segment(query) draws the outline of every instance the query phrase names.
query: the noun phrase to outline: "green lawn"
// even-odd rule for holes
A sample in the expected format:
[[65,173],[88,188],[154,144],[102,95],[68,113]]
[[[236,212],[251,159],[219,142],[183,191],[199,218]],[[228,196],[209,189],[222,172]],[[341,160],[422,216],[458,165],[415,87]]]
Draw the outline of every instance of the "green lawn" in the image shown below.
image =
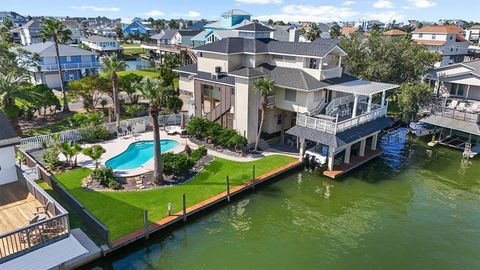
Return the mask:
[[25,137],[35,136],[40,135],[44,135],[53,133],[66,130],[73,129],[71,128],[69,119],[65,119],[58,122],[51,124],[47,125],[44,127],[37,129],[28,130],[23,132],[22,136]]
[[122,71],[118,72],[119,77],[120,76],[124,76],[131,73],[142,76],[143,77],[150,77],[157,78],[159,77],[159,73],[158,71],[146,70],[134,70],[132,71]]
[[69,217],[70,227],[71,229],[78,228],[82,229],[95,243],[99,244],[103,244],[102,240],[92,231],[89,228],[84,222],[80,216],[62,200],[59,196],[46,182],[42,181],[37,181],[37,184],[43,189],[53,198],[65,208],[69,213]]
[[142,44],[135,44],[125,43],[121,43],[120,46],[125,48],[126,47],[138,47]]
[[137,47],[133,48],[125,47],[123,51],[123,54],[126,55],[137,55],[141,54],[145,52],[143,48],[139,48]]
[[143,227],[143,209],[148,209],[150,222],[159,220],[167,216],[166,206],[169,202],[173,203],[174,212],[180,211],[182,207],[182,193],[186,193],[187,205],[190,206],[226,190],[225,178],[229,175],[231,186],[237,186],[251,179],[252,168],[255,164],[257,176],[291,162],[295,158],[277,155],[268,157],[252,162],[244,163],[231,161],[217,158],[213,161],[193,179],[185,184],[148,191],[126,192],[98,192],[86,191],[81,188],[81,180],[90,174],[90,169],[84,168],[77,169],[56,175],[58,181],[66,187],[72,195],[76,197],[84,206],[110,230],[110,239],[116,239]]

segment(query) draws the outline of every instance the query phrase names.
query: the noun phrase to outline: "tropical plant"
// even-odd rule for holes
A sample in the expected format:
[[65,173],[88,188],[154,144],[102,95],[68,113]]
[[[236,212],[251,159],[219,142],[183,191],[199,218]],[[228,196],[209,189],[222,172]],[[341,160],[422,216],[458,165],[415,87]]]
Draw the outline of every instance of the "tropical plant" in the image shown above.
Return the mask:
[[36,97],[30,99],[27,105],[35,110],[38,110],[40,116],[43,108],[45,119],[47,116],[47,109],[53,106],[55,109],[55,111],[61,109],[61,105],[59,99],[55,95],[52,89],[47,86],[43,84],[31,86],[25,91],[32,93]]
[[119,81],[117,72],[125,70],[126,66],[126,63],[118,58],[115,53],[110,56],[105,58],[103,61],[103,67],[106,72],[110,75],[112,87],[113,94],[114,112],[116,121],[118,126],[120,123],[120,114],[119,91]]
[[179,77],[178,76],[178,74],[168,67],[161,67],[159,70],[159,74],[164,86],[173,86],[175,78]]
[[121,186],[113,171],[110,167],[99,167],[92,171],[92,172],[91,176],[92,180],[97,182],[102,185],[102,186],[111,188],[116,190],[120,188]]
[[18,117],[20,112],[20,108],[17,104],[18,101],[27,103],[32,102],[39,97],[37,93],[30,91],[28,87],[26,87],[30,85],[26,82],[24,77],[16,77],[14,73],[9,73],[5,75],[0,73],[0,107],[9,119],[12,125],[16,131],[19,136],[22,132],[18,122]]
[[83,149],[82,153],[87,156],[91,158],[94,162],[95,166],[95,168],[98,168],[98,161],[101,157],[106,151],[101,145],[93,145],[95,146],[88,147]]
[[179,58],[176,54],[167,54],[164,59],[164,67],[171,69],[173,69],[181,65],[181,62]]
[[13,27],[13,23],[10,19],[5,17],[3,20],[2,25],[3,23],[3,26],[7,28],[8,29],[9,29]]
[[182,153],[177,154],[168,152],[170,153],[166,153],[162,154],[162,158],[163,162],[164,170],[165,175],[174,175],[189,171],[194,165],[195,161],[187,156],[186,154]]
[[260,94],[260,103],[259,108],[261,112],[260,124],[259,125],[254,150],[257,151],[258,145],[260,139],[261,131],[263,126],[265,115],[265,111],[267,107],[267,96],[273,93],[274,87],[274,81],[271,79],[266,77],[262,77],[254,81],[253,85],[255,90]]
[[0,42],[0,74],[7,75],[5,74],[12,73],[15,78],[20,78],[24,79],[29,78],[29,70],[34,69],[38,69],[39,55],[34,53],[29,52],[24,49],[16,47],[12,47],[12,44],[5,42]]
[[166,98],[166,105],[167,109],[171,111],[176,114],[182,109],[183,103],[182,99],[180,98],[176,95],[172,95]]
[[126,93],[128,96],[131,103],[134,104],[138,103],[139,96],[138,93],[134,87],[134,84],[139,82],[141,81],[143,77],[134,73],[129,73],[125,75],[120,77],[119,80],[120,90]]
[[42,159],[44,162],[45,166],[48,171],[54,171],[59,164],[59,152],[58,148],[54,147],[52,148],[48,148],[43,151],[42,155]]
[[44,43],[48,40],[53,40],[55,47],[58,71],[61,83],[61,89],[63,96],[63,112],[69,112],[69,109],[67,97],[65,89],[65,85],[60,57],[59,47],[59,43],[64,43],[71,39],[72,32],[64,25],[59,21],[55,19],[47,18],[42,18],[42,28],[40,31],[40,35]]
[[71,126],[76,127],[96,126],[101,124],[102,123],[103,113],[99,112],[96,112],[92,113],[79,113],[75,114],[69,118],[69,119]]
[[333,38],[337,38],[341,36],[341,33],[338,27],[334,26],[333,25],[330,29],[330,37]]
[[72,167],[76,167],[77,165],[77,156],[82,152],[82,148],[78,143],[69,141],[66,141],[59,144],[60,148],[60,152],[65,156],[66,162],[68,164]]
[[200,147],[192,151],[189,156],[195,162],[196,162],[202,158],[202,157],[207,155],[207,148],[204,146],[200,146]]
[[131,105],[127,105],[124,107],[127,114],[132,117],[138,117],[144,113],[145,113],[145,109],[143,105],[137,104],[133,104]]
[[18,162],[20,170],[22,168],[22,164],[26,161],[26,157],[24,153],[21,151],[17,151],[15,154],[16,161]]
[[110,83],[108,79],[103,77],[95,77],[87,76],[77,80],[69,82],[68,87],[68,97],[72,100],[76,101],[83,100],[84,109],[86,109],[88,113],[94,111],[96,107],[99,103],[102,98],[103,94],[108,93],[111,87]]
[[305,32],[305,37],[308,41],[312,42],[313,41],[320,36],[321,32],[317,25],[314,23],[309,26]]
[[155,183],[160,184],[163,180],[163,172],[161,156],[160,141],[160,136],[158,118],[160,112],[164,97],[165,93],[168,89],[164,87],[161,80],[148,77],[144,77],[139,83],[135,84],[135,88],[137,88],[142,97],[148,101],[149,105],[148,109],[153,121],[154,149],[154,173]]

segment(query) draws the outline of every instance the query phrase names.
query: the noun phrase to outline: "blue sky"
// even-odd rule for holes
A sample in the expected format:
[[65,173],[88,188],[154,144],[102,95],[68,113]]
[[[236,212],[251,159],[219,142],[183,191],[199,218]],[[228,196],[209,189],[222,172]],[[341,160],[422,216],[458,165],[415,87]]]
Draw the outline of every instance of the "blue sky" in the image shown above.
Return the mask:
[[0,0],[0,10],[12,10],[25,15],[80,16],[106,16],[112,18],[120,18],[137,17],[176,18],[181,17],[191,19],[205,18],[212,20],[217,19],[219,13],[232,8],[240,8],[252,14],[255,18],[263,20],[270,18],[275,20],[296,21],[302,20],[323,22],[336,20],[341,21],[363,19],[376,19],[386,22],[393,20],[402,21],[410,19],[415,19],[431,21],[437,21],[442,18],[472,20],[480,21],[480,0],[342,0],[338,1],[324,0],[212,0],[208,1],[194,0],[75,0]]

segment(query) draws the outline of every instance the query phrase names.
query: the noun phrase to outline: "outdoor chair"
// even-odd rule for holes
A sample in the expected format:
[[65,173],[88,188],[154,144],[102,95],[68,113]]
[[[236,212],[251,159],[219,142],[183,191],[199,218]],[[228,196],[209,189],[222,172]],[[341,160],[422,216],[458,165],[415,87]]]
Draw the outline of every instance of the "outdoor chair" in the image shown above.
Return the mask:
[[179,134],[181,135],[184,131],[181,127],[177,126],[167,126],[166,125],[165,130],[168,135],[172,135]]
[[120,127],[118,127],[117,130],[117,137],[121,138],[121,137],[125,136],[124,130]]
[[36,212],[34,212],[34,215],[44,214],[48,216],[49,215],[48,208],[51,204],[51,203],[49,200],[46,205],[41,205],[43,206],[34,207],[36,208]]

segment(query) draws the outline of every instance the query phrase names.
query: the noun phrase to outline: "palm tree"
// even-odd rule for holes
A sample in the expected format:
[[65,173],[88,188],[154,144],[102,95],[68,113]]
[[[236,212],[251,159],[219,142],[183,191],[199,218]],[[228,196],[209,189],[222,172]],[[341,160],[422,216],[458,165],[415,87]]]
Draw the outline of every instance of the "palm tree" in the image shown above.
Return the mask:
[[66,159],[66,163],[67,163],[72,167],[76,167],[77,165],[77,155],[81,153],[82,151],[82,147],[76,142],[66,141],[61,143],[60,144],[60,150],[65,157]]
[[9,119],[12,125],[17,132],[18,135],[21,135],[22,131],[18,123],[18,115],[21,109],[16,105],[16,101],[27,102],[27,103],[33,101],[40,96],[36,92],[30,91],[24,77],[19,77],[15,76],[14,72],[10,72],[5,75],[0,73],[0,107],[4,112]]
[[42,18],[42,28],[40,32],[40,36],[42,37],[43,42],[52,39],[55,45],[56,54],[57,60],[58,70],[61,82],[61,89],[63,96],[63,112],[70,112],[69,108],[65,89],[63,73],[61,64],[60,59],[59,47],[59,43],[64,43],[71,39],[72,32],[68,29],[59,21],[54,19],[48,18]]
[[120,115],[119,92],[119,83],[118,76],[117,72],[125,70],[127,65],[124,61],[119,59],[115,53],[110,56],[105,58],[103,61],[103,68],[106,72],[110,74],[112,84],[113,94],[114,112],[116,121],[118,126],[120,123]]
[[159,129],[158,118],[161,107],[163,103],[165,93],[169,90],[163,86],[162,80],[148,77],[142,79],[140,82],[135,84],[135,86],[143,97],[143,98],[147,100],[149,104],[149,112],[152,118],[153,122],[154,144],[154,173],[155,183],[160,184],[163,179],[163,170],[161,158],[160,136]]
[[106,151],[101,145],[96,145],[83,149],[82,153],[87,156],[91,158],[94,162],[95,164],[95,168],[98,168],[98,161],[100,158]]
[[312,24],[307,30],[305,34],[306,39],[310,41],[311,42],[313,41],[320,36],[321,31],[320,30],[316,24]]
[[267,105],[267,96],[273,93],[274,83],[275,82],[271,79],[266,77],[262,77],[254,81],[253,85],[255,90],[261,95],[260,100],[260,105],[261,115],[260,124],[258,128],[257,137],[254,150],[256,151],[257,150],[264,121],[265,112]]

